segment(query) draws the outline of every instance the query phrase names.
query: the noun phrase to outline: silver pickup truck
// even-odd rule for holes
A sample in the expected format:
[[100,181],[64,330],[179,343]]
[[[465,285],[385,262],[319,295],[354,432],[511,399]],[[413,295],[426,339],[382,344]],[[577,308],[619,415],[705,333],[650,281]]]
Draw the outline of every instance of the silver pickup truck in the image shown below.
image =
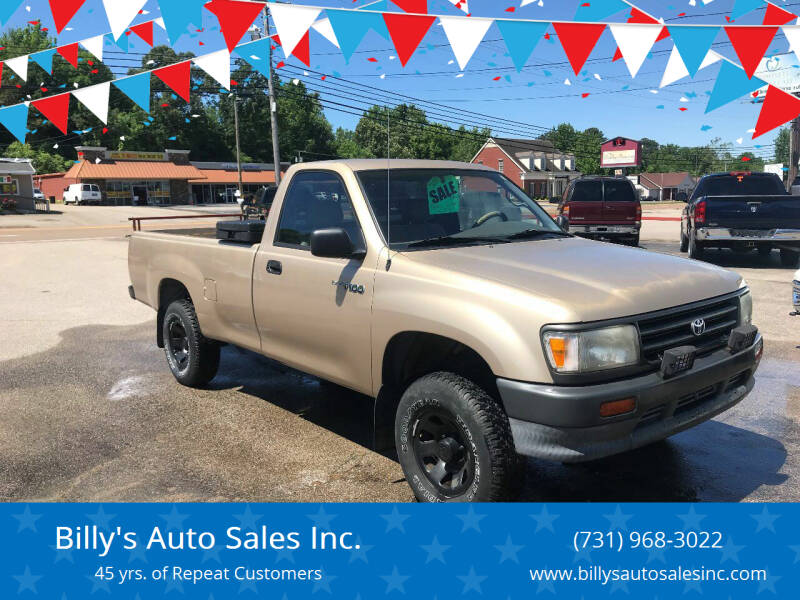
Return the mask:
[[577,238],[561,231],[549,215],[503,175],[480,165],[426,161],[350,160],[293,165],[280,185],[266,221],[222,222],[213,233],[135,232],[129,239],[130,296],[157,310],[156,338],[177,381],[188,386],[205,386],[217,373],[221,345],[234,344],[375,398],[375,443],[393,440],[403,470],[418,499],[426,501],[493,500],[508,498],[519,479],[521,455],[570,462],[594,459],[640,447],[696,425],[733,406],[750,392],[762,352],[762,338],[751,322],[752,296],[739,275],[710,265],[645,251]]

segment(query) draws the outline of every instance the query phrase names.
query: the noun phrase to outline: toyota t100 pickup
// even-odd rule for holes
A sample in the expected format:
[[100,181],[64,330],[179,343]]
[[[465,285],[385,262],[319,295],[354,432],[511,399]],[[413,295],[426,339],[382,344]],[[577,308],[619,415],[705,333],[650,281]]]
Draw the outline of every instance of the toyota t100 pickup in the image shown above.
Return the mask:
[[507,498],[519,484],[523,455],[566,462],[595,459],[646,445],[703,422],[738,403],[752,389],[763,346],[757,328],[751,324],[752,296],[739,275],[713,266],[656,253],[577,238],[561,230],[549,215],[503,175],[480,165],[446,162],[398,160],[350,160],[293,165],[287,172],[265,221],[219,222],[216,238],[203,233],[134,232],[129,240],[130,295],[157,310],[157,340],[177,381],[188,386],[205,386],[218,372],[221,345],[234,344],[374,398],[375,443],[393,439],[406,479],[422,501],[481,501]]

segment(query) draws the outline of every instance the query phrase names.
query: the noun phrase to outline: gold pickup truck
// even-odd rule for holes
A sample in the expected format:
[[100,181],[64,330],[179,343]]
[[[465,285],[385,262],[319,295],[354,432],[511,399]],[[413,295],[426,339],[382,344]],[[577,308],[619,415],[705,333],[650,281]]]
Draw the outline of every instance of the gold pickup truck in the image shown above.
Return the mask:
[[402,468],[416,496],[423,501],[482,501],[508,498],[520,480],[520,455],[569,462],[591,460],[643,446],[698,424],[735,405],[751,391],[763,348],[757,328],[751,324],[752,302],[748,287],[737,274],[706,264],[641,250],[577,238],[562,231],[544,210],[501,174],[476,164],[399,160],[347,160],[293,165],[286,174],[265,221],[219,222],[214,233],[135,232],[129,242],[130,295],[157,310],[157,340],[177,381],[188,386],[204,386],[215,377],[223,344],[240,346],[374,398],[376,445],[393,439]]

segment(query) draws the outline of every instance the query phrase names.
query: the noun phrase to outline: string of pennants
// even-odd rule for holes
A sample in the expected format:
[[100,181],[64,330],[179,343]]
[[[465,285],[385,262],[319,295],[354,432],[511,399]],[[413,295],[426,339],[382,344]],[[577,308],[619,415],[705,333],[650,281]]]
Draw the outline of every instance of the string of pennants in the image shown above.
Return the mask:
[[[106,125],[111,83],[145,111],[150,112],[150,75],[155,75],[185,101],[190,102],[192,61],[229,91],[230,87],[230,54],[234,51],[261,73],[267,75],[270,38],[237,45],[267,5],[277,29],[275,39],[287,57],[293,55],[306,65],[310,64],[309,30],[314,29],[339,48],[348,62],[370,29],[391,41],[403,66],[407,64],[435,22],[439,21],[461,71],[466,67],[492,25],[497,24],[517,72],[522,70],[542,38],[549,37],[549,27],[554,29],[574,73],[578,76],[605,30],[609,29],[618,47],[614,60],[623,60],[631,76],[635,78],[655,43],[669,37],[674,43],[661,83],[661,88],[721,61],[721,66],[706,108],[706,113],[767,86],[767,90],[753,137],[758,137],[800,115],[800,99],[754,76],[756,71],[779,30],[785,35],[793,51],[800,52],[800,26],[790,25],[798,16],[768,1],[762,25],[701,25],[689,24],[667,25],[624,0],[595,0],[580,6],[573,21],[472,17],[465,0],[448,0],[467,16],[436,15],[427,13],[427,0],[392,0],[403,12],[388,12],[388,0],[379,0],[359,9],[343,9],[241,0],[159,0],[161,18],[131,26],[147,0],[102,0],[113,32],[74,43],[6,60],[4,64],[26,81],[30,59],[50,73],[55,53],[77,68],[79,43],[102,62],[103,44],[108,35],[119,46],[133,32],[152,47],[155,23],[164,28],[172,44],[193,24],[202,24],[202,8],[216,15],[228,48],[150,71],[0,109],[0,123],[24,143],[30,104],[66,135],[71,95],[75,97]],[[62,32],[86,0],[49,0],[58,33]],[[712,44],[724,32],[742,66],[711,50]],[[765,0],[737,0],[729,21],[765,4]],[[21,4],[20,0],[1,0],[0,22],[6,22]],[[630,10],[630,18],[624,23],[601,21],[623,10]]]

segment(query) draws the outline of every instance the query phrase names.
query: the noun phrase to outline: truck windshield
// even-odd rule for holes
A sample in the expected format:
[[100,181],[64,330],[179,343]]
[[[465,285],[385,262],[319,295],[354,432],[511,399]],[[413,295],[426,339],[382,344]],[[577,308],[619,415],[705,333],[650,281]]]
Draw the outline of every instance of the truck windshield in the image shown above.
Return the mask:
[[771,195],[786,195],[786,191],[780,179],[775,175],[762,175],[738,174],[734,174],[710,177],[702,180],[695,193],[695,197],[708,196],[740,196]]
[[500,173],[481,170],[423,169],[392,169],[390,173],[384,169],[357,172],[358,179],[385,238],[392,249],[463,245],[509,241],[515,239],[545,239],[564,234],[547,213]]

